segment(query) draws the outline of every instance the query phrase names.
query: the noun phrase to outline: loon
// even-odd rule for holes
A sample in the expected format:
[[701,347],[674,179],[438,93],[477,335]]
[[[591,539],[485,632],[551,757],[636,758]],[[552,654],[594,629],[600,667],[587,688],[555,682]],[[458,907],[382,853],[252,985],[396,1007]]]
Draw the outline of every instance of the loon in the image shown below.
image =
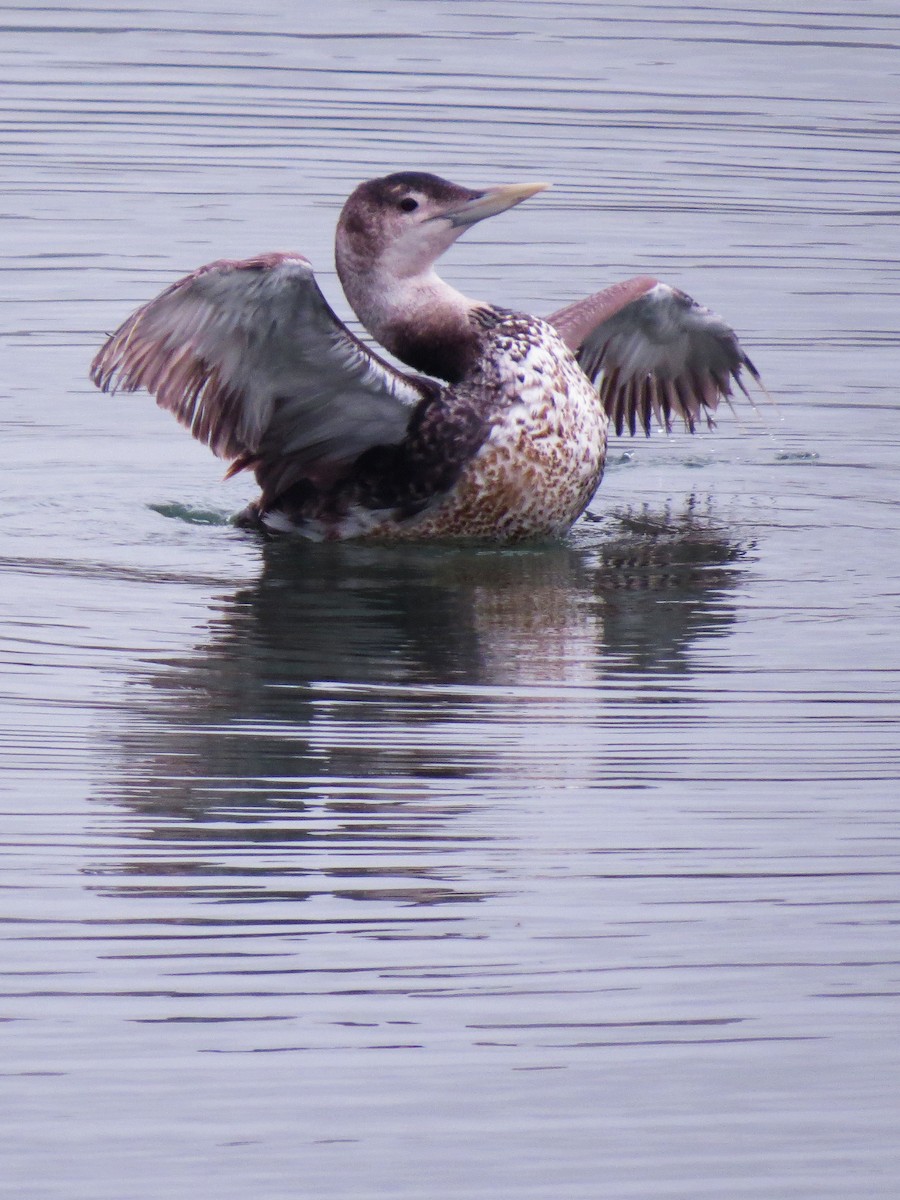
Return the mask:
[[346,201],[336,228],[336,267],[345,295],[363,326],[408,372],[369,347],[336,317],[317,284],[310,261],[299,252],[271,253],[240,261],[220,260],[199,268],[135,311],[107,341],[93,361],[90,378],[104,391],[145,389],[229,466],[226,477],[252,469],[262,492],[235,521],[265,532],[292,532],[316,541],[352,539],[474,539],[503,543],[563,536],[584,511],[602,480],[608,430],[650,433],[653,422],[670,430],[674,415],[693,433],[702,415],[710,426],[720,400],[730,401],[734,382],[747,394],[740,372],[761,380],[728,324],[681,291],[647,276],[620,282],[541,319],[470,299],[438,277],[433,264],[467,228],[546,189],[544,182],[471,190],[424,172],[402,172],[361,183]]

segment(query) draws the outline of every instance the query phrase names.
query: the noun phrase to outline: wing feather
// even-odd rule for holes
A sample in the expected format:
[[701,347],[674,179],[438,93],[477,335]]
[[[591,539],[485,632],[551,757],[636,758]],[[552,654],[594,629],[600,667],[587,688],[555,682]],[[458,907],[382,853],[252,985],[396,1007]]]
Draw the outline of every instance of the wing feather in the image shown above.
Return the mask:
[[198,269],[134,312],[108,340],[92,362],[91,379],[104,391],[145,389],[218,456],[232,460],[231,473],[252,465],[266,493],[278,492],[302,479],[340,471],[373,446],[398,444],[405,438],[412,412],[435,391],[432,382],[399,371],[370,350],[340,322],[321,293],[308,260],[299,254],[274,254],[241,261],[219,261]]
[[680,416],[692,433],[703,416],[712,428],[714,413],[722,399],[729,401],[735,384],[748,396],[742,375],[745,370],[762,387],[759,373],[744,352],[733,329],[724,320],[680,291],[647,276],[622,282],[568,306],[547,318],[577,357],[585,373],[598,387],[601,401],[619,435],[627,427],[633,436],[639,427],[649,436],[653,416],[670,431],[673,414]]

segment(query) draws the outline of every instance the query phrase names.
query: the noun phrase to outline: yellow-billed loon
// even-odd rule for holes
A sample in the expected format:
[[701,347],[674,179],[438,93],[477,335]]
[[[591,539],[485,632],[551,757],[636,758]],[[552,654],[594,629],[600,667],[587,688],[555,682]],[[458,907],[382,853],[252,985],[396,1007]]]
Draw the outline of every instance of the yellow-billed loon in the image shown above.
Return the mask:
[[237,520],[272,531],[290,531],[312,539],[483,539],[506,542],[564,534],[587,507],[602,477],[609,424],[619,433],[681,418],[692,432],[702,413],[708,419],[744,369],[759,378],[729,325],[682,292],[646,276],[618,283],[542,319],[469,299],[437,276],[433,264],[470,225],[520,203],[549,185],[534,183],[470,190],[424,172],[401,172],[360,184],[346,201],[336,229],[336,265],[346,296],[367,331],[412,372],[402,370],[371,350],[338,319],[319,290],[308,258],[293,252],[202,266],[132,314],[108,340],[92,363],[91,378],[102,389],[147,390],[236,472],[252,468],[262,493]]

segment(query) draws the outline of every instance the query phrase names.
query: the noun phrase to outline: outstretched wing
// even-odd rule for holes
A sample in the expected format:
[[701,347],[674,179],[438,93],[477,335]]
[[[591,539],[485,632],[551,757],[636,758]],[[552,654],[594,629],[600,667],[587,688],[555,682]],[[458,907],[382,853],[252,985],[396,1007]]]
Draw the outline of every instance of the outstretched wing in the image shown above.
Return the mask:
[[692,433],[702,412],[709,425],[721,399],[730,397],[734,382],[747,394],[740,374],[743,368],[759,383],[759,374],[742,349],[734,331],[722,319],[680,291],[646,276],[619,283],[574,303],[546,318],[576,355],[583,370],[598,387],[602,403],[619,435],[627,427],[633,436],[639,426],[649,436],[653,417],[669,431],[673,414],[680,416]]
[[229,474],[249,466],[255,470],[267,501],[302,478],[318,482],[334,480],[362,453],[375,446],[401,443],[414,408],[434,391],[431,382],[402,373],[373,353],[340,322],[321,293],[307,258],[285,252],[242,261],[218,261],[193,272],[131,315],[101,349],[92,363],[91,378],[103,391],[145,389],[220,457],[234,460]]

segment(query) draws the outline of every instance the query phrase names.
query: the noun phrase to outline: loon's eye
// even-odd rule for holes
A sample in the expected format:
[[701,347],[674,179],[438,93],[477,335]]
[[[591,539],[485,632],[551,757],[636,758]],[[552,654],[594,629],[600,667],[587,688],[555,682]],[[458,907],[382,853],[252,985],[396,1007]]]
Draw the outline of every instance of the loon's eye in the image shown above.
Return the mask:
[[414,211],[418,208],[418,203],[413,197],[406,197],[399,202],[399,208],[403,211],[408,213]]

